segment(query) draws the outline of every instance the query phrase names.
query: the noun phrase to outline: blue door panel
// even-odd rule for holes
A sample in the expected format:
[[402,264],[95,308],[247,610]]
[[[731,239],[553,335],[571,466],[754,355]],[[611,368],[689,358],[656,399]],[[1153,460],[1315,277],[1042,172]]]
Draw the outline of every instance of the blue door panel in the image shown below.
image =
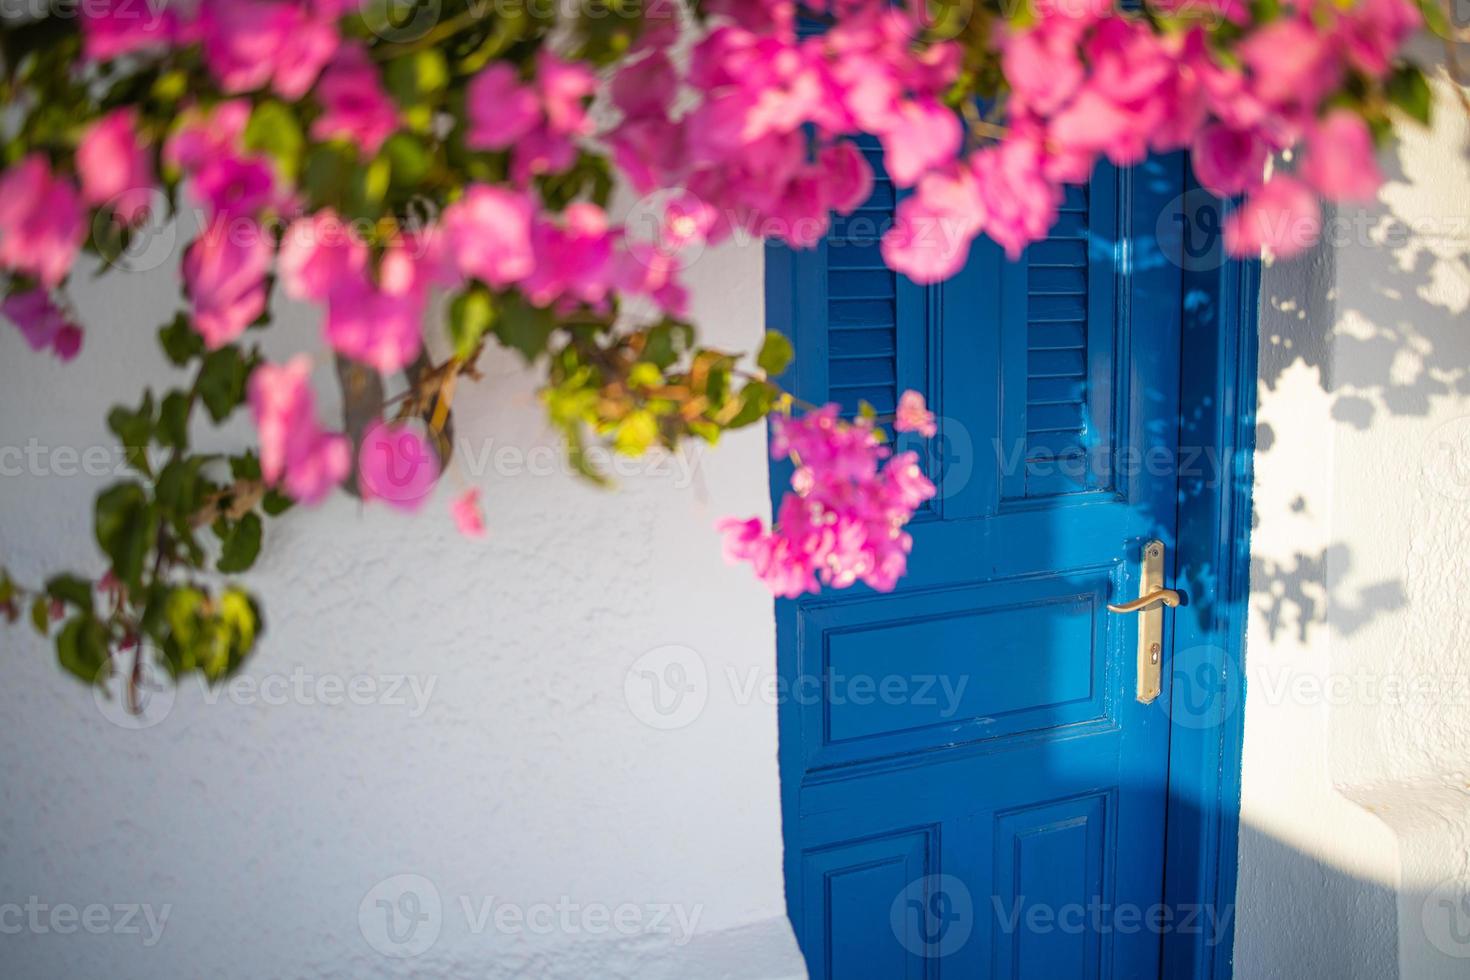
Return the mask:
[[815,897],[807,909],[806,933],[815,938],[809,963],[813,977],[891,977],[897,980],[919,980],[926,975],[925,961],[893,907],[896,901],[903,907],[903,895],[911,882],[922,881],[929,868],[938,864],[937,833],[931,827],[811,849],[802,856],[806,891]]
[[[1165,204],[1182,190],[1183,162],[1175,155],[1123,171],[1102,167],[1087,187],[1070,189],[1053,234],[1012,264],[991,244],[978,243],[965,269],[943,285],[922,288],[883,267],[877,246],[899,196],[880,170],[872,201],[834,226],[818,249],[769,252],[767,315],[796,345],[795,395],[855,414],[863,401],[888,414],[904,389],[919,389],[940,418],[935,440],[899,435],[897,446],[916,449],[940,490],[910,524],[914,545],[909,574],[891,595],[860,588],[777,603],[778,659],[783,684],[781,750],[788,903],[812,976],[838,978],[1155,978],[1159,970],[1159,936],[1115,921],[1123,908],[1137,914],[1161,901],[1168,730],[1168,643],[1162,697],[1149,707],[1135,701],[1136,622],[1106,613],[1106,602],[1137,595],[1141,543],[1156,536],[1175,549],[1181,271],[1163,259],[1153,236]],[[790,471],[773,468],[772,492],[783,493]],[[876,143],[862,148],[877,165]]]
[[1095,978],[1101,975],[1103,930],[1099,921],[1105,889],[1109,814],[1116,811],[1116,793],[1106,792],[1036,804],[996,814],[993,824],[993,880],[995,888],[991,903],[992,962],[994,975],[1040,980],[1065,977]]
[[807,744],[806,768],[813,770],[975,742],[997,743],[1013,737],[1089,722],[1108,722],[1108,676],[1121,677],[1120,657],[1109,655],[1103,607],[1112,590],[1109,568],[1062,577],[1054,576],[807,605],[800,610],[797,676],[811,679],[796,701],[804,730],[816,734]]

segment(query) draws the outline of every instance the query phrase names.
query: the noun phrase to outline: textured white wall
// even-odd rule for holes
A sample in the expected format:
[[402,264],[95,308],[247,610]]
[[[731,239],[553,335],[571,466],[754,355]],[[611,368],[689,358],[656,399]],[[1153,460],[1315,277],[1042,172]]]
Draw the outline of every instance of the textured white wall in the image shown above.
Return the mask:
[[[766,980],[803,972],[783,910],[775,709],[742,683],[774,671],[772,604],[745,569],[724,566],[712,522],[722,514],[768,514],[763,429],[748,431],[697,457],[692,471],[669,464],[622,479],[619,491],[601,492],[557,472],[561,452],[519,364],[496,357],[484,382],[459,389],[460,484],[481,486],[492,531],[484,543],[459,539],[446,512],[452,485],[412,518],[341,496],[270,525],[266,551],[250,581],[266,601],[269,631],[240,685],[211,701],[195,683],[151,703],[146,730],[120,728],[24,626],[0,630],[5,673],[0,710],[0,974],[8,978],[107,977],[720,977]],[[111,401],[134,398],[140,376],[168,381],[150,334],[177,306],[177,289],[166,266],[153,274],[107,277],[77,296],[91,330],[79,361],[66,367],[28,353],[13,329],[0,330],[0,447],[34,447],[30,460],[0,459],[0,561],[29,583],[67,568],[101,571],[90,533],[90,498],[109,477],[73,475],[82,451],[113,444],[101,421]],[[763,332],[759,246],[707,252],[692,271],[697,316],[710,342],[748,350]],[[274,356],[318,346],[309,312],[296,309],[267,335]],[[668,711],[681,668],[696,686],[701,667],[709,680],[665,716],[654,709],[652,677]],[[238,447],[249,433],[240,427],[210,440]],[[397,940],[385,932],[389,908],[398,910]],[[407,915],[428,916],[410,936]]]
[[1382,160],[1388,180],[1373,208],[1338,210],[1328,243],[1304,261],[1267,268],[1262,286],[1260,424],[1256,471],[1252,616],[1248,627],[1246,733],[1236,960],[1238,977],[1462,978],[1470,974],[1470,613],[1464,594],[1470,566],[1470,170],[1465,112],[1441,81],[1435,129],[1407,131],[1402,147]]

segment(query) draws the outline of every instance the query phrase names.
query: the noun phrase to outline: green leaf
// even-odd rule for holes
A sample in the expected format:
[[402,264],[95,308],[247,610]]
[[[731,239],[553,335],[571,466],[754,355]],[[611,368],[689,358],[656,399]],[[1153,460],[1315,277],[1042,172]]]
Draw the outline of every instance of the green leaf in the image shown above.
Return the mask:
[[229,457],[229,464],[232,477],[237,481],[259,480],[263,478],[258,457],[253,451],[247,451],[240,455]]
[[726,425],[726,429],[738,429],[754,423],[768,415],[777,395],[776,388],[764,382],[750,381],[742,388],[739,396],[741,404],[740,409]]
[[646,361],[641,361],[632,365],[628,371],[627,382],[630,387],[637,388],[655,388],[663,384],[665,380],[663,373],[656,365]]
[[294,505],[294,501],[290,498],[278,491],[273,489],[266,492],[262,501],[262,510],[269,516],[275,517],[284,513]]
[[156,435],[161,445],[182,450],[188,447],[188,433],[191,404],[186,392],[172,391],[161,402]]
[[157,529],[157,513],[151,505],[142,486],[135,482],[125,482],[114,485],[101,493],[96,500],[95,517],[96,541],[110,560],[115,576],[132,589],[140,584],[144,562],[153,544]]
[[154,487],[154,496],[159,506],[172,513],[175,517],[187,520],[202,504],[206,483],[200,479],[200,472],[211,456],[191,456],[170,461],[161,471]]
[[642,359],[662,370],[671,366],[677,360],[679,351],[678,343],[681,338],[674,325],[669,323],[661,323],[646,329],[645,340],[641,355]]
[[556,324],[556,318],[551,311],[531,306],[523,301],[515,301],[506,306],[494,322],[494,330],[497,337],[504,346],[519,351],[529,364],[545,351]]
[[313,209],[330,206],[342,211],[345,203],[345,192],[355,166],[355,155],[352,149],[337,143],[314,145],[307,154],[303,183]]
[[419,138],[409,134],[399,132],[388,138],[380,149],[377,160],[386,161],[390,169],[390,185],[400,190],[412,190],[420,186],[432,167],[432,159],[429,150]]
[[248,594],[238,589],[227,589],[215,603],[201,591],[190,587],[175,587],[163,601],[162,627],[164,661],[175,676],[198,670],[211,680],[218,680],[235,671],[252,650],[263,628],[257,604]]
[[89,684],[98,683],[105,679],[102,670],[108,656],[106,631],[100,622],[91,614],[81,614],[69,620],[58,635],[56,641],[58,660],[61,666],[82,681]]
[[248,513],[230,527],[222,542],[222,552],[216,567],[222,573],[236,573],[245,571],[253,565],[260,551],[262,535],[262,522],[256,513]]
[[52,577],[45,584],[45,591],[48,596],[89,612],[93,609],[93,586],[91,582],[74,575],[63,574]]
[[778,376],[787,368],[794,356],[794,350],[790,341],[783,335],[775,331],[768,331],[757,357],[757,365],[770,377]]
[[467,288],[454,297],[449,307],[449,328],[455,347],[455,354],[465,361],[472,355],[485,333],[492,328],[495,318],[494,299],[486,287],[476,284]]
[[1411,118],[1424,125],[1428,125],[1431,119],[1433,97],[1428,83],[1423,74],[1416,66],[1404,65],[1396,69],[1386,82],[1386,93],[1390,102]]
[[204,351],[204,342],[202,336],[195,330],[186,314],[180,312],[173,321],[159,330],[159,338],[160,344],[169,360],[176,366],[183,366]]
[[199,395],[214,422],[219,423],[227,417],[243,402],[250,368],[236,347],[226,346],[213,351],[205,357],[200,369],[198,388]]
[[219,621],[228,641],[231,658],[231,671],[251,652],[262,629],[262,624],[258,605],[247,593],[238,589],[227,589],[221,597],[219,604]]
[[392,173],[391,162],[385,157],[377,157],[364,167],[358,166],[351,169],[349,181],[348,217],[376,219],[389,189]]
[[146,474],[151,472],[147,459],[147,449],[154,429],[154,404],[151,390],[145,389],[142,401],[138,409],[130,410],[121,406],[112,407],[107,417],[107,426],[121,441],[127,463],[135,469]]
[[170,105],[179,101],[188,93],[189,80],[187,72],[180,68],[160,74],[155,81],[150,90],[151,97],[156,101]]
[[636,457],[646,452],[658,437],[658,420],[651,412],[644,410],[637,410],[632,412],[618,425],[613,447],[621,454]]
[[282,103],[272,100],[260,102],[254,109],[244,131],[243,139],[245,150],[265,153],[273,159],[284,177],[293,182],[300,168],[300,159],[305,140],[295,113]]
[[1455,29],[1441,4],[1440,0],[1418,0],[1417,5],[1424,19],[1425,26],[1439,37],[1451,40],[1455,40]]
[[594,466],[586,451],[584,435],[581,426],[574,422],[567,422],[562,427],[567,443],[568,460],[577,473],[594,484],[605,487],[611,485],[608,477]]
[[407,109],[432,100],[445,89],[449,81],[448,67],[443,52],[436,48],[427,48],[394,60],[387,65],[385,83],[389,92],[400,106]]
[[50,600],[43,596],[38,596],[31,604],[30,613],[32,625],[40,635],[45,636],[49,634],[50,622]]

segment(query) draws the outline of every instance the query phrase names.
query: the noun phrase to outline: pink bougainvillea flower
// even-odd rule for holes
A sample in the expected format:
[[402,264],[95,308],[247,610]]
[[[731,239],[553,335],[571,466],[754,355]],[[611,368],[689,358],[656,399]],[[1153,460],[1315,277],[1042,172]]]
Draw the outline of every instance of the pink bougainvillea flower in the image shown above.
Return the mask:
[[720,217],[713,207],[697,196],[686,191],[673,194],[665,203],[661,220],[658,225],[656,239],[659,246],[671,252],[677,252],[691,246],[704,245]]
[[247,93],[269,85],[279,96],[294,100],[304,96],[337,49],[340,40],[334,22],[290,0],[203,0],[198,17],[205,62],[225,93]]
[[541,105],[536,93],[530,86],[522,84],[514,67],[507,62],[495,61],[480,72],[469,83],[466,90],[466,110],[467,124],[465,142],[470,148],[496,151],[508,148],[527,135],[541,121]]
[[561,60],[549,47],[543,47],[537,52],[536,71],[536,85],[550,132],[565,136],[584,135],[591,131],[591,123],[586,111],[586,104],[597,88],[597,77],[587,64],[581,62]]
[[255,217],[278,202],[274,169],[266,159],[258,157],[243,157],[227,153],[205,159],[193,175],[191,186],[194,197],[204,206],[209,217]]
[[627,117],[641,117],[665,114],[678,90],[678,75],[672,62],[664,51],[654,50],[641,59],[624,62],[611,82],[611,96],[613,104]]
[[474,183],[467,189],[462,199],[446,209],[443,224],[446,246],[462,274],[479,278],[491,286],[502,287],[516,283],[531,273],[535,262],[531,238],[531,225],[535,210],[530,196],[501,187]]
[[885,154],[885,164],[889,175],[897,186],[911,186],[926,172],[952,160],[959,151],[962,135],[960,123],[954,111],[933,99],[906,102],[880,135]]
[[[774,527],[766,530],[758,520],[725,519],[716,525],[723,535],[726,560],[750,562],[758,576],[776,596],[791,597],[817,590],[823,584],[839,589],[862,582],[879,591],[890,591],[906,570],[912,539],[902,528],[924,502],[934,496],[936,489],[923,473],[914,452],[894,454],[879,441],[870,423],[863,420],[851,423],[840,420],[836,405],[828,405],[799,419],[779,417],[773,420],[772,457],[789,459],[797,465],[791,481],[792,491],[783,497]],[[905,392],[904,401],[913,409],[915,392]]]
[[57,285],[65,278],[75,259],[86,233],[85,216],[77,190],[67,178],[53,174],[43,155],[34,152],[0,176],[0,267],[32,276],[48,287]]
[[589,202],[577,202],[567,207],[559,223],[542,218],[534,223],[531,236],[534,262],[531,272],[522,282],[522,291],[531,302],[540,306],[549,306],[563,298],[597,306],[604,302],[612,285],[612,239],[605,214],[601,208]]
[[1341,82],[1342,62],[1328,36],[1305,17],[1276,20],[1251,34],[1239,45],[1239,53],[1250,74],[1253,90],[1268,103],[1283,107],[1299,107],[1312,111],[1330,91]]
[[537,176],[559,173],[569,169],[575,161],[578,150],[574,141],[543,126],[538,126],[519,141],[512,153],[511,180],[519,186],[526,186]]
[[417,239],[407,238],[393,243],[381,257],[376,271],[345,266],[327,292],[327,314],[322,327],[326,341],[336,352],[371,365],[382,373],[397,372],[414,359],[422,348],[423,317],[428,303],[428,290],[436,275],[437,257]]
[[298,219],[289,226],[281,241],[277,263],[284,292],[293,298],[320,302],[326,299],[334,285],[340,281],[363,274],[368,262],[368,249],[350,227],[331,209],[323,209],[308,217]]
[[915,194],[899,203],[893,225],[882,237],[881,250],[886,265],[920,283],[936,282],[951,276],[965,264],[971,243],[982,227],[984,207],[972,169],[956,166],[951,171],[930,173],[921,181]]
[[134,224],[146,215],[154,182],[153,166],[150,155],[139,143],[136,131],[137,112],[130,108],[116,109],[91,125],[83,136],[75,155],[84,201],[89,204],[110,206],[115,216],[124,223]]
[[1006,76],[1020,104],[1030,111],[1047,115],[1061,108],[1081,85],[1086,75],[1077,46],[1081,24],[1069,18],[1045,17],[1032,29],[1009,32],[1002,40],[1003,64]]
[[927,408],[924,397],[920,392],[913,390],[906,390],[900,398],[896,413],[895,429],[901,432],[914,432],[926,437],[933,437],[937,431],[934,413]]
[[360,148],[365,157],[375,155],[382,144],[398,127],[398,115],[395,105],[383,89],[377,69],[361,44],[351,44],[340,47],[318,82],[315,93],[324,113],[312,123],[311,134],[316,139],[344,138]]
[[84,55],[90,61],[105,61],[124,55],[172,44],[177,40],[180,24],[177,9],[146,0],[94,0],[81,6],[81,25]]
[[987,234],[1004,248],[1009,258],[1015,261],[1029,243],[1043,238],[1055,221],[1062,198],[1061,188],[1043,175],[1044,154],[1034,143],[1019,139],[1009,139],[972,155],[971,167],[982,204],[976,219]]
[[192,106],[181,113],[173,130],[164,143],[162,158],[164,166],[190,175],[216,157],[238,155],[251,110],[251,103],[246,99],[231,99],[217,104],[206,111]]
[[417,423],[396,422],[374,424],[364,435],[358,458],[359,487],[365,500],[378,499],[398,509],[413,512],[421,507],[438,479],[440,466],[438,455],[428,437]]
[[659,116],[644,116],[625,120],[606,137],[615,163],[633,188],[640,193],[647,193],[676,183],[682,168],[684,153],[683,141],[684,131],[680,125]]
[[818,162],[823,178],[822,183],[830,208],[840,214],[848,214],[869,199],[873,193],[874,177],[872,169],[864,155],[852,142],[844,140],[822,150]]
[[0,312],[15,325],[31,348],[36,351],[51,350],[61,361],[69,361],[75,357],[81,347],[82,333],[51,300],[45,290],[36,289],[10,294],[0,305]]
[[1365,203],[1373,202],[1383,177],[1375,158],[1373,141],[1368,125],[1358,114],[1346,109],[1339,109],[1331,112],[1308,133],[1306,150],[1299,171],[1300,175],[1322,195],[1335,200]]
[[1316,196],[1309,187],[1296,178],[1285,175],[1276,175],[1249,196],[1243,206],[1228,217],[1224,230],[1225,247],[1232,255],[1254,255],[1267,248],[1276,258],[1287,259],[1317,244],[1321,228],[1321,210]]
[[323,431],[315,414],[314,397],[309,384],[311,359],[303,353],[283,365],[262,363],[252,373],[248,388],[248,398],[253,419],[259,434],[261,472],[267,483],[280,486],[294,499],[306,504],[316,503],[345,478],[351,469],[351,445],[346,436]]
[[1423,22],[1422,14],[1410,0],[1359,0],[1355,4],[1341,11],[1338,37],[1349,61],[1362,71],[1375,76],[1385,75],[1392,66],[1393,58],[1401,46]]
[[451,513],[456,527],[460,534],[471,539],[483,538],[487,533],[480,501],[480,490],[472,488],[457,496],[451,504]]
[[183,258],[182,269],[187,293],[193,304],[193,324],[211,350],[230,343],[264,312],[267,300],[266,276],[272,259],[272,247],[264,231],[250,220],[218,217],[189,246]]
[[1263,181],[1269,150],[1265,142],[1254,132],[1216,124],[1203,127],[1196,136],[1192,148],[1192,161],[1195,173],[1201,185],[1213,193],[1225,197],[1237,194],[1258,186]]
[[484,69],[470,82],[466,94],[466,144],[472,148],[492,150],[512,149],[512,177],[522,185],[538,174],[562,172],[577,159],[574,138],[588,133],[592,127],[584,105],[596,89],[596,76],[582,63],[564,61],[544,47],[536,59],[536,75],[530,84],[523,84],[513,67],[500,61]]
[[612,272],[614,284],[623,291],[648,297],[662,310],[674,316],[685,316],[688,310],[688,291],[678,278],[683,266],[678,256],[668,249],[653,242],[625,237],[621,243],[621,248],[614,253]]

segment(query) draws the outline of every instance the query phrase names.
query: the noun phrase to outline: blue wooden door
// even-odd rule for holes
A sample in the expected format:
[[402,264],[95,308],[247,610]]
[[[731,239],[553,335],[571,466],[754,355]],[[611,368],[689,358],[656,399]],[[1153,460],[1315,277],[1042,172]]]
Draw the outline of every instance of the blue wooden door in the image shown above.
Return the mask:
[[[1137,596],[1142,544],[1156,537],[1174,552],[1179,381],[1180,268],[1164,258],[1155,240],[1158,217],[1182,189],[1183,164],[1172,156],[1126,170],[1103,167],[1087,187],[1071,189],[1054,233],[1012,264],[989,242],[978,243],[965,271],[944,285],[921,288],[883,268],[876,242],[893,215],[894,188],[881,178],[867,206],[835,223],[828,239],[814,252],[770,251],[767,316],[791,335],[797,348],[794,387],[809,402],[836,401],[853,412],[861,399],[888,413],[904,388],[920,389],[942,421],[925,459],[940,493],[914,520],[911,572],[891,595],[858,589],[777,603],[788,907],[814,978],[1158,978],[1168,751],[1168,652],[1173,613],[1165,615],[1165,693],[1151,706],[1135,700],[1138,618],[1109,614],[1105,603]],[[772,492],[784,492],[788,473],[777,470]]]

